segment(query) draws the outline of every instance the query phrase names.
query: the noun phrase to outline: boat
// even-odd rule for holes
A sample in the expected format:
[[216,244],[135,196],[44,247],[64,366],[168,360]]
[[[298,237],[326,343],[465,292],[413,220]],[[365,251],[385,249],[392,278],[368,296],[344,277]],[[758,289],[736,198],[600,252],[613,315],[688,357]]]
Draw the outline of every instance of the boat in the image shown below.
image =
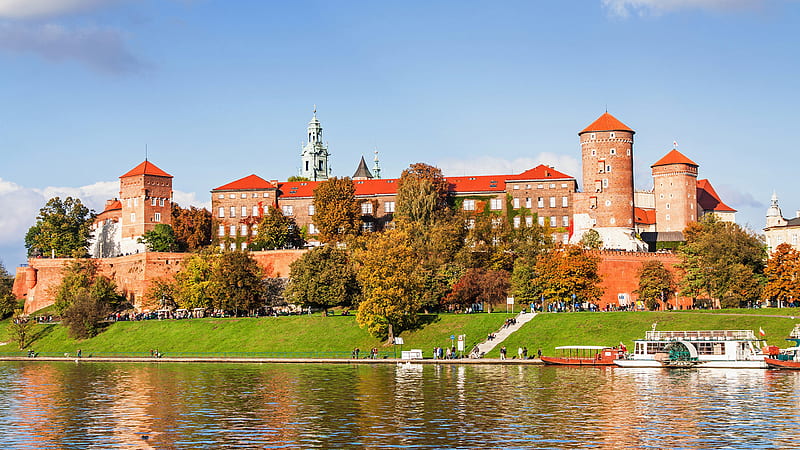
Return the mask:
[[774,369],[781,369],[800,370],[800,324],[796,324],[790,335],[791,336],[785,339],[788,341],[794,342],[794,346],[781,350],[771,351],[765,359],[767,366]]
[[577,365],[582,366],[587,365],[591,366],[608,365],[614,365],[614,360],[624,357],[626,351],[624,346],[620,348],[616,347],[598,346],[585,345],[583,346],[562,346],[554,348],[561,356],[542,356],[541,359],[545,364],[552,365]]
[[764,339],[758,338],[752,330],[710,330],[688,331],[656,331],[654,325],[653,330],[646,332],[645,338],[635,340],[634,352],[613,362],[619,367],[688,368],[766,368],[764,345]]

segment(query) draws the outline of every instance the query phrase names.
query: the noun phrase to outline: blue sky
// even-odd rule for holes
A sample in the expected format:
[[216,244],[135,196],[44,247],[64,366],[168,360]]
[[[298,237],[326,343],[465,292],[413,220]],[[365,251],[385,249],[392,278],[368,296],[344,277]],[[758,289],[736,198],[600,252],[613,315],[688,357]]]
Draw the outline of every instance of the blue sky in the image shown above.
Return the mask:
[[169,0],[0,0],[0,259],[10,271],[24,260],[24,234],[47,199],[55,195],[76,195],[99,212],[105,199],[118,195],[118,177],[143,160],[147,146],[150,160],[173,175],[177,202],[202,206],[210,203],[210,189],[252,173],[281,181],[298,172],[300,146],[315,103],[332,156],[331,166],[336,176],[352,175],[362,154],[369,160],[377,147],[384,177],[396,177],[408,164],[420,161],[440,166],[447,175],[517,173],[544,162],[580,179],[578,132],[607,109],[635,131],[636,188],[651,188],[650,165],[679,143],[679,150],[700,164],[700,178],[709,178],[726,203],[738,210],[737,222],[760,231],[773,189],[778,193],[786,217],[800,208],[796,177],[798,164],[792,139],[797,125],[800,4],[797,0],[641,0],[373,2],[296,2]]

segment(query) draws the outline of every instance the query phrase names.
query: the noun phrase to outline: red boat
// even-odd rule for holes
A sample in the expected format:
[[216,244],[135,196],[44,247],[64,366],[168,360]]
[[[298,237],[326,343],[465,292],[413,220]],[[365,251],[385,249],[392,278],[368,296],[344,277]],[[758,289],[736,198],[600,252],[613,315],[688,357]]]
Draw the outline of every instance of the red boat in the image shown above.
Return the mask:
[[764,360],[769,368],[778,369],[785,369],[800,370],[800,361],[790,360],[783,360],[769,357],[765,357]]
[[794,326],[794,328],[790,334],[790,337],[785,340],[794,342],[795,346],[781,350],[773,346],[766,347],[764,352],[765,356],[764,360],[769,368],[778,369],[800,370],[800,324]]
[[542,356],[541,359],[545,364],[554,365],[589,365],[593,366],[604,365],[614,365],[614,359],[624,359],[626,350],[624,346],[620,347],[590,346],[562,346],[556,348],[560,356]]

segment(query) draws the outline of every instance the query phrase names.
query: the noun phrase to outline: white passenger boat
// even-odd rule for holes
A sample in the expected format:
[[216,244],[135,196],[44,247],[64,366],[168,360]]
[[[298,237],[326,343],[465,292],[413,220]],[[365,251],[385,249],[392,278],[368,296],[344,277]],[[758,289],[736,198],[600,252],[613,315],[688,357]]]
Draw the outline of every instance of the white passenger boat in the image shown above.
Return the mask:
[[654,330],[646,332],[645,338],[636,340],[633,353],[626,355],[626,358],[614,360],[615,364],[621,367],[694,368],[766,368],[765,356],[761,349],[765,346],[764,340],[756,337],[752,330],[711,330],[689,331],[658,331]]

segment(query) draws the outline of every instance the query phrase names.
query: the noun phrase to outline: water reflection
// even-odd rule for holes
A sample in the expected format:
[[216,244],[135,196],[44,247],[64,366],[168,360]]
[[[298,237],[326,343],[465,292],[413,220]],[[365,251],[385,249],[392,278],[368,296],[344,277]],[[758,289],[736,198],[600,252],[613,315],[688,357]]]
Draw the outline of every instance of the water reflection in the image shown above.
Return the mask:
[[490,447],[691,448],[714,447],[742,448],[795,446],[794,426],[800,404],[800,373],[756,370],[673,370],[515,366],[385,365],[281,365],[28,363],[0,363],[0,438],[4,448],[171,448],[236,446],[286,448],[376,447],[463,448]]

